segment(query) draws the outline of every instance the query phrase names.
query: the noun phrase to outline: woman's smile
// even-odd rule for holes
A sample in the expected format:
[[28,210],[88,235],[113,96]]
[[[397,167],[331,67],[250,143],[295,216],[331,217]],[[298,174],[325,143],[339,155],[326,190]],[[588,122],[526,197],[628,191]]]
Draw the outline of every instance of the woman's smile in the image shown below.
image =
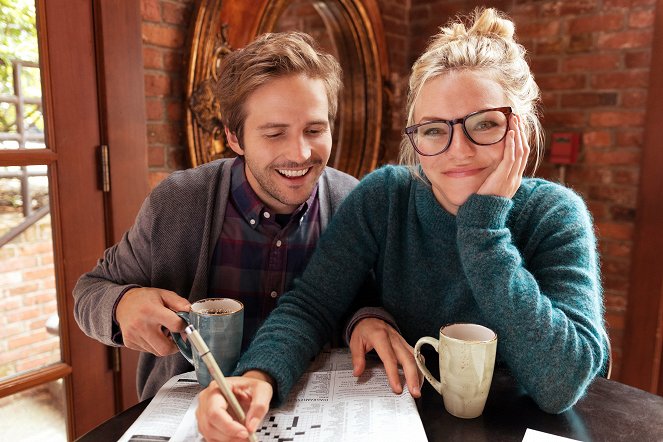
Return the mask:
[[471,177],[476,175],[482,172],[486,168],[472,167],[467,167],[463,168],[457,168],[449,170],[443,173],[447,176],[451,178],[460,178]]

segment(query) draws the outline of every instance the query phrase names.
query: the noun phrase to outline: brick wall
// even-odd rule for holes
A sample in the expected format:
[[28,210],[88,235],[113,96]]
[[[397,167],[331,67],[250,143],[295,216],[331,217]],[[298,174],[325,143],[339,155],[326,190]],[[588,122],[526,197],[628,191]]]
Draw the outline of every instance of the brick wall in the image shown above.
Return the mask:
[[151,186],[154,186],[171,172],[188,166],[186,143],[184,96],[186,69],[188,61],[187,48],[188,25],[193,15],[194,0],[171,1],[167,0],[141,0],[143,23],[142,29],[146,103],[149,177]]
[[[46,322],[57,310],[50,220],[50,216],[46,216],[0,249],[0,337],[0,379],[20,372],[39,368],[60,361],[60,349],[59,338],[47,332]],[[23,220],[20,212],[14,213],[2,212],[0,216],[0,236]]]
[[[584,0],[563,2],[550,0],[495,1],[491,2],[422,0],[412,1],[380,0],[391,71],[390,79],[392,112],[385,137],[386,161],[395,161],[404,118],[403,112],[409,67],[424,48],[430,36],[450,18],[482,4],[498,7],[514,17],[520,42],[529,50],[533,71],[543,91],[544,124],[547,135],[560,131],[576,131],[582,134],[582,143],[579,161],[566,169],[566,183],[584,196],[594,217],[600,244],[606,305],[606,317],[612,341],[615,362],[613,374],[618,379],[634,223],[652,38],[655,0]],[[184,106],[183,87],[188,26],[193,17],[193,0],[142,0],[145,75],[150,167],[150,181],[154,185],[171,171],[187,166],[183,113]],[[545,162],[537,174],[555,181],[560,174],[556,166]]]

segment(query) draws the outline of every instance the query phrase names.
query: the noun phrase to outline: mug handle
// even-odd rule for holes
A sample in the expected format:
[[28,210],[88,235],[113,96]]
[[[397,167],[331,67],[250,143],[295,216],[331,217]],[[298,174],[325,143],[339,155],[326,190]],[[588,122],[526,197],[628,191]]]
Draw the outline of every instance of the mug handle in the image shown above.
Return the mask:
[[[187,359],[189,363],[194,364],[193,359],[192,353],[192,349],[190,343],[182,338],[180,333],[171,333],[172,338],[179,349],[181,354]],[[174,312],[181,318],[189,325],[190,323],[189,316],[189,312],[184,311]]]
[[435,389],[439,394],[442,394],[442,386],[441,382],[436,379],[430,372],[426,366],[424,359],[422,354],[421,356],[421,347],[426,344],[431,345],[438,353],[439,340],[432,337],[422,337],[416,342],[414,349],[414,355],[415,361],[420,369],[423,373],[426,379]]

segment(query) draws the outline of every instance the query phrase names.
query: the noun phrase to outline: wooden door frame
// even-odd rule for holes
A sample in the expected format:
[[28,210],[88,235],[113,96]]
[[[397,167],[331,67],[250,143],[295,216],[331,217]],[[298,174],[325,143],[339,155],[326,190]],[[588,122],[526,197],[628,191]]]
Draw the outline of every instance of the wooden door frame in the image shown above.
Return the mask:
[[[117,0],[90,1],[84,0],[38,0],[38,12],[46,130],[49,146],[56,155],[56,168],[51,174],[52,198],[60,203],[52,205],[54,251],[57,255],[56,274],[63,362],[71,368],[71,374],[65,377],[70,423],[68,430],[70,440],[80,436],[135,401],[135,364],[129,356],[123,364],[113,360],[111,349],[84,335],[74,320],[72,291],[80,275],[90,270],[107,247],[117,241],[131,224],[148,190],[147,157],[140,3]],[[99,148],[101,144],[109,145],[111,190],[105,194],[100,186]],[[133,395],[128,396],[118,383],[133,386]],[[125,372],[118,371],[118,365],[125,365]]]
[[[144,79],[142,51],[142,17],[139,2],[128,2],[124,0],[95,0],[95,18],[97,34],[97,48],[102,136],[102,144],[109,145],[110,171],[110,191],[106,195],[107,247],[115,244],[133,223],[143,201],[149,192]],[[136,371],[139,353],[124,347],[113,350],[115,363],[120,365],[116,376],[116,412],[122,411],[138,402],[136,386]]]
[[96,425],[100,419],[115,411],[114,404],[106,399],[113,396],[113,385],[107,350],[103,345],[92,342],[78,328],[74,319],[72,291],[79,276],[90,268],[90,261],[96,259],[94,251],[105,246],[104,221],[104,204],[96,184],[98,180],[96,149],[100,139],[92,5],[88,2],[47,1],[40,0],[38,6],[40,53],[47,146],[57,155],[55,170],[51,171],[51,214],[53,233],[62,358],[71,368],[71,374],[65,378],[69,438],[76,437]]
[[631,385],[663,396],[663,261],[660,256],[663,251],[663,175],[663,150],[659,144],[663,138],[663,126],[659,120],[663,112],[663,13],[663,0],[658,0],[655,11],[654,33],[651,51],[651,62],[641,167],[641,172],[634,237],[634,248],[631,269],[625,331],[623,343],[623,354],[620,380]]

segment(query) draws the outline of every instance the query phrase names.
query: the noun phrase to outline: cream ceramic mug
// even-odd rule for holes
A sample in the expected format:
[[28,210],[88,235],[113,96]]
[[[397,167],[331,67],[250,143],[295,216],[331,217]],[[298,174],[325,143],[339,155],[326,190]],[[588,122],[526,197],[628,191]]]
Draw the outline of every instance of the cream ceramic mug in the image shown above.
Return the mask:
[[[457,323],[441,327],[439,335],[439,340],[431,337],[423,337],[418,340],[414,349],[415,361],[430,384],[443,396],[443,400],[446,410],[451,414],[460,418],[475,418],[482,414],[489,391],[493,374],[497,343],[497,334],[490,329],[477,324],[463,323]],[[421,347],[426,344],[431,345],[439,353],[439,360],[440,382],[435,378],[427,368],[421,354]]]

